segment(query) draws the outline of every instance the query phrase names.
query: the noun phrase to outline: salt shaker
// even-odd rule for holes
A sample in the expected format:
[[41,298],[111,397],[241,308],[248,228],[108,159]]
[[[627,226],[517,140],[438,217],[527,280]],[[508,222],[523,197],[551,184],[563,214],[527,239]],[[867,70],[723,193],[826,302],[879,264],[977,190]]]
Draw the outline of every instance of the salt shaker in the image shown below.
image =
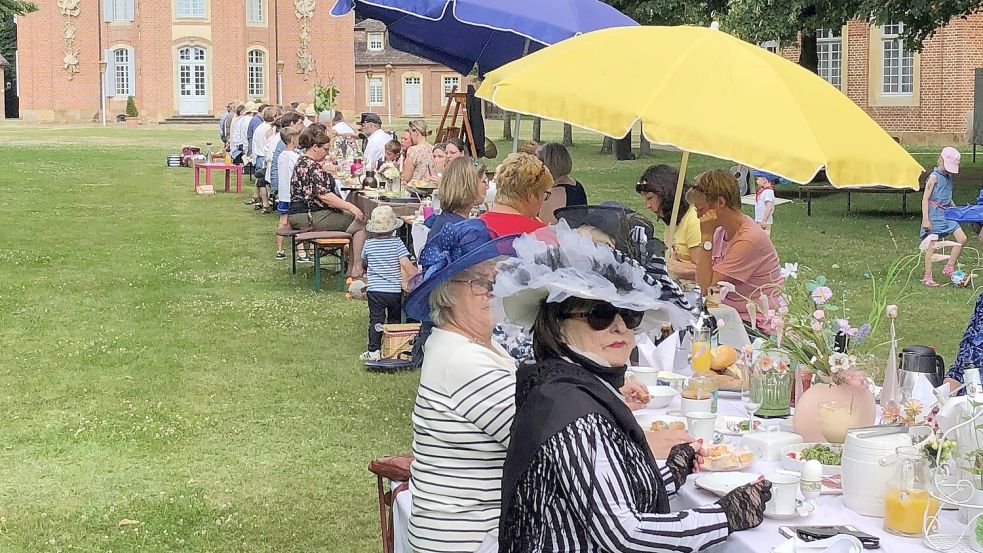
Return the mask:
[[810,502],[815,502],[821,494],[823,465],[817,460],[806,461],[800,473],[800,490],[804,499]]

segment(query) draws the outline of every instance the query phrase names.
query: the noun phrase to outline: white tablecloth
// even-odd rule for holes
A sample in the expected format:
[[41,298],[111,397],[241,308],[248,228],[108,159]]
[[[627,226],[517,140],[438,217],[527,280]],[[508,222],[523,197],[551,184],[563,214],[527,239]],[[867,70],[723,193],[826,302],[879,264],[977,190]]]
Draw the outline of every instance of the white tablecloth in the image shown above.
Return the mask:
[[[816,510],[810,515],[798,521],[776,521],[766,518],[763,524],[754,529],[733,534],[726,542],[711,549],[711,553],[767,553],[786,539],[777,530],[781,525],[852,525],[867,533],[881,538],[881,553],[920,553],[929,550],[920,539],[898,537],[883,531],[883,519],[859,515],[843,505],[841,496],[824,495],[819,498]],[[395,553],[410,553],[410,548],[406,536],[412,499],[410,491],[398,494],[394,506],[394,517]],[[671,506],[677,511],[714,503],[719,497],[695,487],[693,483],[697,475],[692,475]],[[746,416],[739,400],[725,397],[718,401],[718,415]],[[957,522],[955,511],[942,511],[943,533],[960,533],[962,526]],[[766,474],[782,469],[779,462],[757,462],[744,471]],[[663,414],[667,410],[679,409],[678,397],[665,409],[647,409],[638,411],[639,414]],[[765,426],[780,425],[781,420],[765,421]]]

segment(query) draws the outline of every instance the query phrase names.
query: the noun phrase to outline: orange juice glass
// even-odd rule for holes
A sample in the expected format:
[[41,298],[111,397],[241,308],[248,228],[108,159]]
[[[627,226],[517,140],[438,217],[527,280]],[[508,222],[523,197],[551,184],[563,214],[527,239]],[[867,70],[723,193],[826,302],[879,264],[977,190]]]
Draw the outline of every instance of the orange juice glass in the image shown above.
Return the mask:
[[918,537],[923,535],[924,518],[935,516],[939,509],[939,502],[929,494],[931,475],[928,460],[916,447],[907,446],[896,449],[898,459],[894,474],[888,485],[885,497],[885,508],[884,527],[887,532],[908,537]]

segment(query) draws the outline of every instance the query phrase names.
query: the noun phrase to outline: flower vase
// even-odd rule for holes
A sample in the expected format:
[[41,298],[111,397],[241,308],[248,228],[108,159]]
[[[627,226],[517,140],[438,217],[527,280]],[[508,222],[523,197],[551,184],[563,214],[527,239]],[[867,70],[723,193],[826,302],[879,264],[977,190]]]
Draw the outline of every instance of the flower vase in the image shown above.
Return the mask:
[[832,401],[837,401],[851,406],[853,414],[852,422],[849,427],[853,428],[872,425],[875,420],[876,403],[873,394],[867,389],[845,384],[832,385],[825,383],[813,383],[797,401],[793,421],[794,432],[802,436],[805,443],[826,441],[819,427],[819,414],[820,404]]
[[793,373],[787,372],[770,372],[763,375],[764,385],[764,391],[761,406],[754,414],[762,418],[778,418],[788,416],[790,412],[790,406],[793,378]]

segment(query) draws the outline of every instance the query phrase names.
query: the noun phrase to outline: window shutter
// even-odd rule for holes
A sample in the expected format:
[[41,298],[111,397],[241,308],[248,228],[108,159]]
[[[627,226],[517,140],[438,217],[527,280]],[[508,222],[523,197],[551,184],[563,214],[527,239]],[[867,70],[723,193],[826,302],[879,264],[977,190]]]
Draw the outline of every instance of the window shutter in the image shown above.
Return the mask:
[[128,64],[129,68],[129,95],[136,96],[136,86],[135,57],[135,51],[133,48],[129,48],[129,60]]
[[104,81],[105,94],[107,98],[114,97],[115,95],[115,61],[113,52],[107,48],[104,52],[104,58],[107,63]]
[[112,22],[114,19],[114,0],[103,0],[103,5],[104,21],[108,22]]
[[135,5],[136,0],[125,0],[125,14],[120,18],[128,21],[134,21]]

